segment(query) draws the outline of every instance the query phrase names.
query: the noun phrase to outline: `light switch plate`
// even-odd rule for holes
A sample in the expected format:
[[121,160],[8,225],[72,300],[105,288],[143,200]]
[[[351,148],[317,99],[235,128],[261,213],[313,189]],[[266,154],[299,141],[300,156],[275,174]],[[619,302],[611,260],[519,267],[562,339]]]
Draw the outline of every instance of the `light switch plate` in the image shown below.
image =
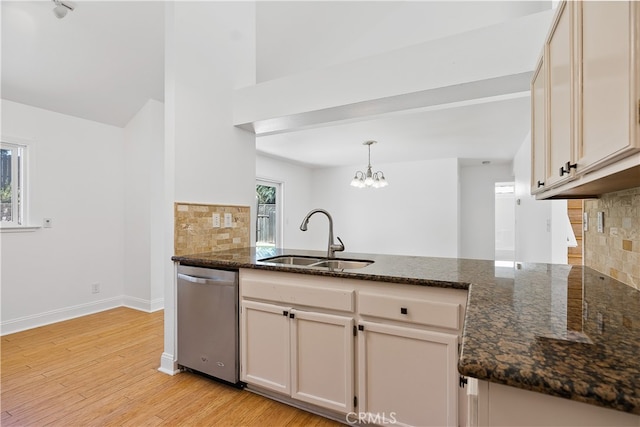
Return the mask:
[[220,228],[220,214],[218,213],[213,213],[212,217],[213,227],[216,228]]
[[597,212],[597,231],[600,233],[604,233],[604,212]]
[[588,231],[588,214],[587,212],[583,212],[583,231]]
[[232,214],[230,213],[224,213],[224,226],[225,228],[229,228],[232,227]]

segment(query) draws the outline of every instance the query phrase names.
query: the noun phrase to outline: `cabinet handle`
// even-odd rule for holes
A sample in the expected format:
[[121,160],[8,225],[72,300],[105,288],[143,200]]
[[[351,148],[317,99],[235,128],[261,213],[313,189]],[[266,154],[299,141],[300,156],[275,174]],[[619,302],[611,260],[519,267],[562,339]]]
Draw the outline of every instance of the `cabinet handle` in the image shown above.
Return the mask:
[[290,313],[289,316],[289,318],[293,319],[295,318],[295,314],[294,313]]
[[288,311],[284,311],[282,312],[283,316],[288,316],[289,314],[289,312]]
[[568,174],[569,174],[571,169],[577,169],[577,164],[572,164],[569,162],[567,162],[563,168],[562,166],[559,170],[559,175],[562,177],[565,173]]
[[401,314],[407,315],[408,313],[408,309],[404,307],[401,307],[401,311],[400,309]]
[[537,182],[537,186],[538,188],[544,186],[544,182],[541,182],[539,179]]

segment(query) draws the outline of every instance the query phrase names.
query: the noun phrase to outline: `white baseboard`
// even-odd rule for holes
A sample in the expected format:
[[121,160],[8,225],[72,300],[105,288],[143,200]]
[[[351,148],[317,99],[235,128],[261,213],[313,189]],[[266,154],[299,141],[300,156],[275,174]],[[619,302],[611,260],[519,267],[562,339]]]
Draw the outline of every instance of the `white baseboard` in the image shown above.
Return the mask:
[[180,371],[177,366],[177,362],[174,359],[173,355],[166,353],[162,353],[160,364],[158,371],[172,376],[179,373]]
[[123,305],[130,308],[151,313],[160,310],[164,309],[164,299],[162,298],[150,301],[135,297],[127,296],[123,296]]
[[67,320],[100,312],[123,306],[150,313],[160,310],[164,308],[164,299],[158,299],[150,301],[128,296],[118,296],[94,302],[53,310],[46,312],[4,321],[0,322],[0,336],[14,333]]
[[2,336],[58,322],[92,314],[122,306],[122,296],[118,296],[98,301],[50,311],[0,322],[0,335]]

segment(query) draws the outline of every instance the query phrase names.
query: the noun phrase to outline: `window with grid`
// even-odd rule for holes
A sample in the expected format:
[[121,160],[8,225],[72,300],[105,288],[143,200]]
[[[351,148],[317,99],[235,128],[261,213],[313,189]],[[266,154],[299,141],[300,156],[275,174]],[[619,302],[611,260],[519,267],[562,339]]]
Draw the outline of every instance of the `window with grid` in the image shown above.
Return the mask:
[[26,145],[11,143],[3,141],[0,144],[0,223],[3,227],[10,226],[21,226],[25,225],[25,211],[26,205],[25,188],[25,171]]

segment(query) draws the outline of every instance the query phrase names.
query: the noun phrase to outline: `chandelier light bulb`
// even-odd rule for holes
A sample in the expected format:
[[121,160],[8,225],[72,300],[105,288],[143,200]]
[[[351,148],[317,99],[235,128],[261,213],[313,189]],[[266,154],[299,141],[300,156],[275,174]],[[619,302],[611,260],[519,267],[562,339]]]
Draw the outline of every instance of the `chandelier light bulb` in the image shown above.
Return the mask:
[[362,144],[368,146],[368,163],[366,173],[361,171],[356,172],[350,184],[352,186],[358,188],[363,188],[368,187],[379,188],[386,187],[388,184],[382,171],[372,173],[371,161],[370,160],[371,145],[376,143],[376,141],[366,141]]

